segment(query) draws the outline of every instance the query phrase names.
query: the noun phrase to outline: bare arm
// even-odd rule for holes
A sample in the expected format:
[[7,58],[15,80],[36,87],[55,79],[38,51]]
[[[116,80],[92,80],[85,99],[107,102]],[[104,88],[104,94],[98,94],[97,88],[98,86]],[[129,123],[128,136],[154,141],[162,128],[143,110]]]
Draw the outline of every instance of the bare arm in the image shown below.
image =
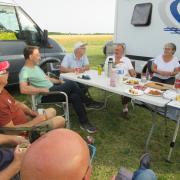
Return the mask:
[[13,128],[20,127],[31,127],[36,125],[42,122],[47,120],[46,114],[42,114],[44,115],[39,115],[30,121],[27,122],[27,123],[16,125],[15,126],[11,120],[8,124],[7,124],[3,127],[15,127]]
[[53,84],[60,84],[64,83],[64,81],[60,79],[58,79],[47,77]]
[[23,94],[29,94],[33,95],[31,94],[45,93],[49,92],[49,89],[45,88],[40,88],[34,87],[30,85],[26,82],[21,82],[20,85],[20,92]]
[[24,149],[24,151],[20,151],[20,148],[17,146],[14,153],[14,158],[11,164],[6,168],[1,171],[0,172],[0,179],[7,180],[9,180],[10,179],[20,171],[22,161],[26,152]]
[[69,68],[62,66],[61,65],[60,70],[62,73],[75,72],[75,68]]
[[132,77],[136,77],[136,73],[134,69],[130,69],[129,72],[130,76]]
[[34,111],[33,111],[25,104],[21,102],[16,100],[16,102],[15,102],[17,106],[19,106],[23,111],[26,115],[28,115],[33,116],[33,117],[38,115],[38,113]]
[[158,70],[157,65],[153,63],[152,66],[152,70],[153,72],[161,75],[162,76],[175,76],[179,71],[180,73],[180,68],[179,67],[174,69],[174,71],[168,71]]
[[[69,68],[62,66],[61,65],[60,70],[62,73],[75,72],[75,68]],[[79,68],[79,72],[82,73],[89,70],[90,68],[90,66],[89,65],[85,65],[84,67]]]
[[21,143],[27,141],[24,137],[20,136],[12,135],[8,135],[0,134],[0,144],[15,144],[16,145]]

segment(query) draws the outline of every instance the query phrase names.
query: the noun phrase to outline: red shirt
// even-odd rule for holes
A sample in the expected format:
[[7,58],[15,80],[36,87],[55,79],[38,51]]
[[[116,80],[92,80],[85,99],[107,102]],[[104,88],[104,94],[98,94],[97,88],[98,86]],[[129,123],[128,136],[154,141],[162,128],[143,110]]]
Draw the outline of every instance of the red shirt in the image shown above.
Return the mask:
[[4,89],[0,94],[0,127],[4,126],[10,122],[12,121],[14,125],[16,125],[23,124],[27,122],[27,119],[25,114],[20,107],[15,104],[15,99]]

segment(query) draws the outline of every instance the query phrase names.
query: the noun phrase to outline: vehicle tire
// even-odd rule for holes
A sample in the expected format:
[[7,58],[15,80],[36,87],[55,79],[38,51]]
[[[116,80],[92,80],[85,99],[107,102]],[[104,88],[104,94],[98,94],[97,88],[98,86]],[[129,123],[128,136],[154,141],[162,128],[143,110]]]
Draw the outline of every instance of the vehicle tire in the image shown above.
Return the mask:
[[41,68],[48,76],[53,77],[59,78],[60,72],[60,61],[53,59],[55,60],[51,59],[53,60],[49,60],[40,65]]

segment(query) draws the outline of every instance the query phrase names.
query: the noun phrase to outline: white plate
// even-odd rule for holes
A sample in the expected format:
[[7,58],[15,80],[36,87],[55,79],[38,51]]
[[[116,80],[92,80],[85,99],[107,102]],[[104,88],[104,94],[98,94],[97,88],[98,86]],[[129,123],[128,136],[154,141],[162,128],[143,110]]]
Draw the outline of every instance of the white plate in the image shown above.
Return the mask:
[[[139,85],[139,82],[138,80],[134,79],[128,79],[130,80],[126,80],[124,83],[128,85]],[[137,81],[138,83],[134,84],[136,83],[133,83],[133,81]],[[132,81],[132,83],[129,83],[129,81]]]
[[[125,94],[126,93],[130,95],[137,96],[145,94],[144,93],[144,91],[132,88],[130,89],[125,90]],[[136,93],[131,93],[130,90],[132,90]]]
[[[143,92],[146,94],[150,96],[154,96],[158,97],[162,96],[162,92],[163,93],[161,90],[159,90],[152,88],[148,88]],[[157,95],[149,93],[152,89],[152,91],[157,91],[161,93],[160,95]]]
[[168,90],[163,93],[163,97],[167,99],[172,100],[176,99],[176,96],[177,94],[175,90]]

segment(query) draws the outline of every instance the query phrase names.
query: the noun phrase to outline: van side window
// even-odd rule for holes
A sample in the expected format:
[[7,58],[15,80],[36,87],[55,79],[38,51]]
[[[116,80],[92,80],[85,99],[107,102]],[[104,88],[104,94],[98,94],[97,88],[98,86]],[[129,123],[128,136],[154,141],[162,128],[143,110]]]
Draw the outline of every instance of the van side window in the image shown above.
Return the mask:
[[135,26],[146,26],[150,25],[151,21],[152,7],[152,3],[140,3],[142,4],[137,4],[135,5],[131,21],[131,24]]
[[40,45],[41,39],[40,30],[38,30],[38,28],[36,24],[26,15],[22,9],[18,8],[17,9],[18,17],[20,22],[21,30],[21,39],[25,40],[28,45],[36,45],[36,46]]
[[9,6],[5,6],[1,5],[0,8],[0,40],[17,40],[18,38],[17,36],[20,30],[19,29],[18,21],[17,21],[15,9],[14,8]]

